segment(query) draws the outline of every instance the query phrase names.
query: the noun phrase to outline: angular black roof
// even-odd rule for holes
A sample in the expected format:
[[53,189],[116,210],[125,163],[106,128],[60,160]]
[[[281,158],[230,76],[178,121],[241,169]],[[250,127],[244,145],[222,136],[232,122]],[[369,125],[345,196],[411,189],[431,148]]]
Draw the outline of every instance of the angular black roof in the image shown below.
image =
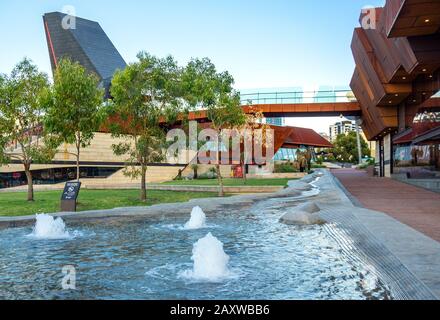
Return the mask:
[[78,62],[85,67],[88,71],[96,73],[107,90],[111,79],[117,69],[123,69],[127,66],[124,60],[104,31],[98,23],[93,21],[77,17],[75,23],[76,25],[74,29],[70,28],[65,29],[63,26],[63,19],[68,15],[60,12],[53,12],[51,13],[46,13],[43,18],[51,62],[53,71],[55,70],[57,62],[64,57],[68,57],[72,60]]

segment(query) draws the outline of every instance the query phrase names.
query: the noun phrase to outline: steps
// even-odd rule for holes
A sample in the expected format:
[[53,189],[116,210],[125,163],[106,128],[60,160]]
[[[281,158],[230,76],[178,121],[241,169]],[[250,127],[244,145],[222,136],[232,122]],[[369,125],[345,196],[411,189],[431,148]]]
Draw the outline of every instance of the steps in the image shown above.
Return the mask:
[[[124,175],[124,169],[122,169],[107,178],[103,179],[81,179],[82,185],[85,188],[96,188],[101,187],[105,188],[110,186],[113,187],[138,187],[141,182],[141,178],[133,179]],[[178,171],[184,168],[184,166],[151,166],[147,168],[147,183],[160,183],[172,180],[178,175]]]

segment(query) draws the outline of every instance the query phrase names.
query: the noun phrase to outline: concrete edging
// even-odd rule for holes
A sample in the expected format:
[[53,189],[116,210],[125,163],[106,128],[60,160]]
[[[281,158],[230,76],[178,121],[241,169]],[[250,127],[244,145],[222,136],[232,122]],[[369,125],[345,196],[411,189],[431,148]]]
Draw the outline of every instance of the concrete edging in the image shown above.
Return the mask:
[[[175,191],[178,192],[218,192],[219,188],[218,186],[198,186],[174,185],[152,184],[147,186],[147,190]],[[283,189],[283,186],[225,186],[224,189],[225,193],[235,194],[256,193],[275,193]],[[82,186],[82,190],[124,190],[139,189],[139,184],[133,184],[117,185],[109,187],[108,185],[96,185],[88,186],[86,184]],[[56,185],[52,186],[41,185],[41,187],[37,186],[34,187],[34,191],[62,191],[65,185],[61,186]],[[27,192],[27,189],[2,189],[0,193],[22,193]]]

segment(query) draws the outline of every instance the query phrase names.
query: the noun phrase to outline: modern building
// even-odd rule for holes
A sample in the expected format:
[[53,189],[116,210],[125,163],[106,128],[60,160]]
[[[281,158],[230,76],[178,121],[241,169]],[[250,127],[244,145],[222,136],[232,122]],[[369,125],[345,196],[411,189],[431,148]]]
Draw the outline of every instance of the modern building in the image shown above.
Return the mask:
[[285,126],[285,119],[283,118],[267,118],[266,120],[266,124],[278,126]]
[[275,131],[275,151],[276,151],[274,159],[276,161],[292,161],[297,160],[296,154],[298,150],[303,150],[309,147],[316,148],[323,148],[325,149],[334,147],[331,143],[313,130],[304,128],[294,127],[278,127],[272,126]]
[[361,107],[363,120],[362,127],[368,139],[376,143],[376,155],[380,176],[390,176],[394,173],[425,174],[435,176],[440,169],[439,145],[440,141],[440,123],[438,115],[440,110],[440,100],[437,95],[440,88],[440,1],[436,0],[417,1],[411,0],[387,0],[384,7],[364,10],[359,18],[361,26],[355,29],[351,47],[356,65],[351,83],[351,87]]
[[[54,71],[61,58],[68,58],[78,62],[90,72],[95,73],[99,78],[108,95],[112,77],[117,69],[125,69],[126,65],[124,60],[99,24],[96,22],[77,17],[72,17],[60,12],[52,12],[44,15],[43,18],[52,69]],[[68,19],[74,19],[74,23],[68,23]]]
[[329,133],[330,141],[333,142],[335,141],[338,135],[342,134],[346,135],[350,132],[352,132],[356,131],[356,125],[355,121],[351,121],[347,120],[345,121],[341,121],[329,126]]

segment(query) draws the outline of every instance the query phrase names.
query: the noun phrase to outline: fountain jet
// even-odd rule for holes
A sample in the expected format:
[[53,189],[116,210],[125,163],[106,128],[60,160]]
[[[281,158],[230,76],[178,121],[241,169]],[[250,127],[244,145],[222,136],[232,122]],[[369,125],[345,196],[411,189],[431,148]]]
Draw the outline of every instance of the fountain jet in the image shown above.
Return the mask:
[[183,273],[183,276],[187,278],[199,281],[214,282],[218,282],[232,276],[232,274],[229,269],[228,265],[230,258],[223,250],[223,243],[220,241],[210,233],[209,234],[195,243],[193,247],[193,254],[192,259],[194,262],[192,270],[188,270]]
[[190,220],[185,224],[184,229],[189,230],[194,230],[206,227],[206,216],[202,209],[198,206],[192,209],[191,216]]
[[32,233],[28,236],[37,239],[66,239],[71,238],[70,233],[66,230],[66,226],[63,220],[59,217],[55,219],[53,216],[46,214],[36,214],[36,222]]

